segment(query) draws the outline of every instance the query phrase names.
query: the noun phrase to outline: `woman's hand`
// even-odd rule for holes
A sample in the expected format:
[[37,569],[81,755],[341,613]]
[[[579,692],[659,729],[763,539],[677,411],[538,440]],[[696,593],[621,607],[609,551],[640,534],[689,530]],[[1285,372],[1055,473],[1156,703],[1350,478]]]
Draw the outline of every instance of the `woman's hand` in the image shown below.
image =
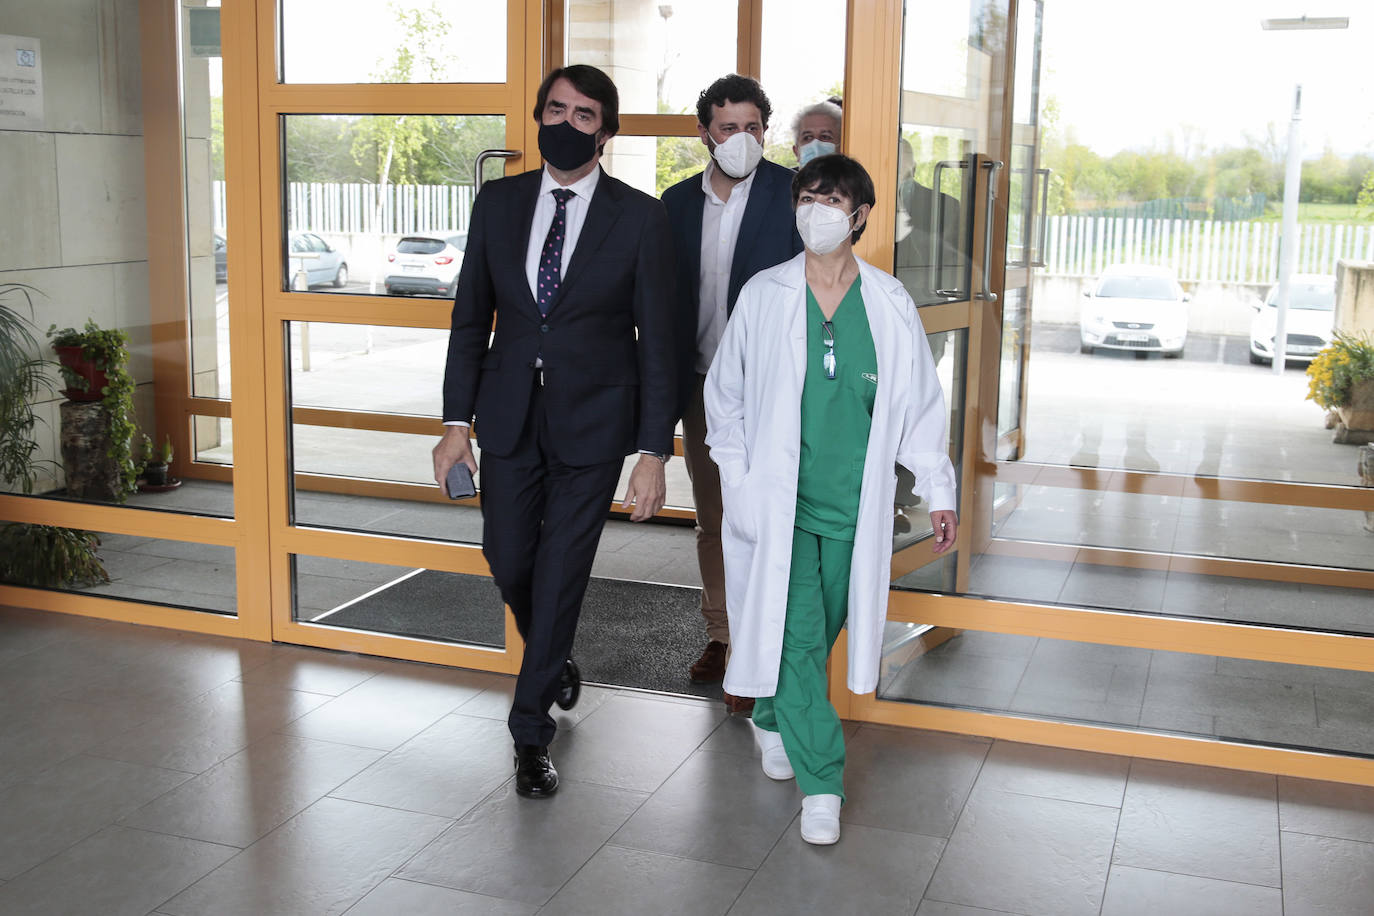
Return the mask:
[[930,518],[935,537],[933,552],[938,555],[952,548],[957,536],[958,521],[955,512],[951,510],[938,510],[930,513]]

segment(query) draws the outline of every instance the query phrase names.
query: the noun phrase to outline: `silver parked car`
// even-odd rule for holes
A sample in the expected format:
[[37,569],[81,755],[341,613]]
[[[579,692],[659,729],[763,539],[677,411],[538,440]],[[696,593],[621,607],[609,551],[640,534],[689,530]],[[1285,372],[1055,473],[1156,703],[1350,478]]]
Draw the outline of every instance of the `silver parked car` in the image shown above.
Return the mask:
[[465,232],[414,232],[401,238],[393,252],[389,254],[385,284],[386,294],[405,295],[415,294],[438,296],[451,296],[461,267],[467,236]]
[[1107,267],[1092,288],[1083,294],[1087,299],[1080,312],[1080,351],[1090,354],[1096,349],[1134,350],[1138,353],[1162,352],[1164,356],[1176,358],[1182,355],[1186,341],[1188,325],[1187,296],[1183,291],[1172,268],[1147,265],[1114,264]]
[[[1335,303],[1335,277],[1331,275],[1295,274],[1290,279],[1289,307],[1285,324],[1286,342],[1286,361],[1309,362],[1332,340]],[[1256,364],[1270,364],[1274,355],[1279,286],[1275,284],[1269,291],[1263,302],[1256,304],[1250,331],[1250,362]]]
[[288,244],[290,255],[288,259],[288,285],[295,289],[299,272],[304,269],[307,279],[307,286],[331,284],[336,288],[342,288],[347,284],[349,275],[344,251],[333,247],[318,235],[308,232],[293,232],[289,234]]

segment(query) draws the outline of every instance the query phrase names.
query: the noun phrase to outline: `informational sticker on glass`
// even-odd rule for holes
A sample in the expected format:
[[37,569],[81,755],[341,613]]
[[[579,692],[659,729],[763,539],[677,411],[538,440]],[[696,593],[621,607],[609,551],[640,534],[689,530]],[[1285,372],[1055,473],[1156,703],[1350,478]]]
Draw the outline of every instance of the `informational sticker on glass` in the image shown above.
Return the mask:
[[35,129],[44,127],[42,60],[39,39],[0,34],[0,129]]
[[193,57],[221,57],[221,40],[220,9],[216,7],[208,8],[187,8],[190,51]]

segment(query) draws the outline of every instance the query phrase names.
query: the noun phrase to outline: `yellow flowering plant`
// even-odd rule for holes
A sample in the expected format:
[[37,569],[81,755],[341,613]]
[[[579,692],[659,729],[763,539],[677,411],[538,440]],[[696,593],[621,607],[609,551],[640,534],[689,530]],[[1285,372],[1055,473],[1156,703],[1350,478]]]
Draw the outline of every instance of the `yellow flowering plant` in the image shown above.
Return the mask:
[[1374,342],[1367,333],[1356,335],[1338,331],[1330,344],[1318,353],[1306,370],[1309,381],[1309,391],[1306,397],[1326,409],[1350,406],[1353,386],[1356,382],[1374,378]]

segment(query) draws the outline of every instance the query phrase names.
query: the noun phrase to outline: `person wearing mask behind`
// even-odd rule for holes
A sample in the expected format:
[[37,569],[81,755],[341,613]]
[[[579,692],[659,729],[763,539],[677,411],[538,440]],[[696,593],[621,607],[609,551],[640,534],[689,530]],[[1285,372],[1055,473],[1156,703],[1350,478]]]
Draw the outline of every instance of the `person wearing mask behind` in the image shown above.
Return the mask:
[[722,480],[726,577],[734,643],[724,682],[729,692],[757,698],[752,725],[767,777],[795,780],[804,796],[800,826],[804,841],[827,845],[839,839],[845,753],[841,723],[827,696],[826,660],[842,625],[848,624],[848,685],[856,694],[870,693],[877,686],[888,595],[896,462],[909,469],[930,511],[934,553],[945,553],[956,542],[955,473],[947,452],[945,401],[915,305],[897,279],[857,258],[852,251],[876,199],[872,179],[858,162],[840,154],[816,158],[798,171],[792,185],[796,224],[806,246],[804,254],[755,276],[743,289],[707,379],[705,393],[709,448]]
[[[700,94],[697,107],[699,135],[713,158],[704,170],[668,188],[662,195],[677,252],[677,332],[679,387],[678,416],[682,419],[685,464],[691,481],[697,520],[697,550],[702,583],[701,612],[706,624],[706,647],[687,672],[694,683],[717,683],[723,679],[730,637],[720,536],[721,502],[719,479],[705,448],[706,425],[701,396],[704,379],[741,287],[758,271],[790,259],[803,249],[794,225],[790,190],[793,171],[762,158],[764,136],[773,109],[758,81],[732,73],[715,81]],[[753,701],[725,694],[724,701],[731,712],[747,712]]]
[[794,141],[792,149],[800,168],[816,157],[840,152],[842,121],[842,109],[833,101],[827,100],[815,103],[802,109],[794,118],[792,125]]

